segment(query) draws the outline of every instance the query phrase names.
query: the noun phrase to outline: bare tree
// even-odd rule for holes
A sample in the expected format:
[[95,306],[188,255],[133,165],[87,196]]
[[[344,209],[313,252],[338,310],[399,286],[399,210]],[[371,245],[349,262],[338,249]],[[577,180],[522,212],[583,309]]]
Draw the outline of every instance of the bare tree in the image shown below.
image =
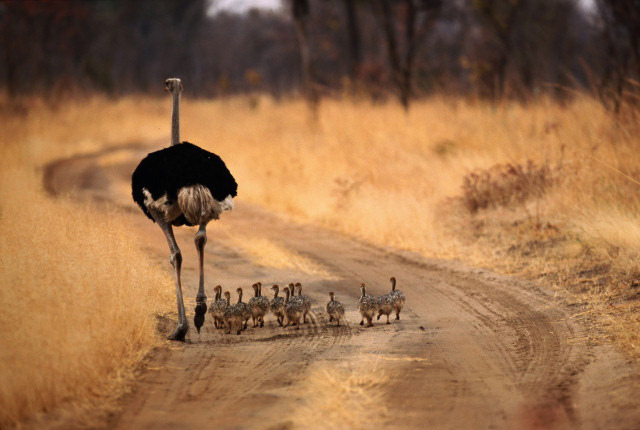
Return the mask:
[[352,82],[354,82],[358,79],[360,66],[362,61],[362,54],[360,38],[360,33],[357,14],[356,0],[344,0],[345,14],[346,15],[349,53],[349,71]]
[[291,0],[291,4],[292,14],[296,29],[300,52],[303,90],[306,99],[312,111],[316,112],[319,99],[315,82],[315,77],[309,42],[308,29],[307,23],[310,13],[309,0]]
[[597,5],[603,27],[603,32],[607,50],[607,59],[606,66],[600,81],[599,88],[600,97],[604,104],[615,112],[619,112],[624,102],[636,104],[640,103],[640,86],[638,82],[640,71],[640,3],[636,0],[598,0]]
[[481,81],[486,85],[491,97],[495,100],[501,100],[505,94],[505,86],[507,78],[507,68],[513,53],[514,43],[514,33],[516,29],[518,15],[522,10],[524,6],[524,0],[514,0],[510,1],[502,0],[473,0],[473,5],[479,14],[494,34],[497,41],[497,46],[492,50],[494,54],[491,58],[487,58],[489,66],[480,73],[486,75],[480,77]]
[[[391,0],[376,0],[374,9],[384,31],[389,63],[393,80],[398,90],[399,99],[404,109],[409,109],[413,86],[413,78],[416,55],[419,41],[422,37],[433,25],[437,13],[442,5],[442,0],[404,0],[392,2]],[[396,34],[396,28],[394,6],[399,16],[400,28],[404,30],[400,39]],[[401,46],[404,46],[404,56],[401,52]]]

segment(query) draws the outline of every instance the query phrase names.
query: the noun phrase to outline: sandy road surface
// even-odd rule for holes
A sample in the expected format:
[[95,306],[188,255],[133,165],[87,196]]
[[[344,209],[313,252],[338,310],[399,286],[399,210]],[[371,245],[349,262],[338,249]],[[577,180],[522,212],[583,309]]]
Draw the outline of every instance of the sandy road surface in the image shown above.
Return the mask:
[[[231,291],[241,285],[249,295],[250,285],[260,279],[267,289],[274,283],[303,282],[304,293],[313,298],[313,322],[300,328],[279,328],[270,314],[264,328],[251,328],[239,336],[222,334],[208,317],[200,337],[192,326],[187,343],[175,343],[155,353],[150,367],[131,395],[123,401],[123,412],[105,425],[112,429],[269,429],[338,428],[461,429],[640,429],[640,380],[637,369],[610,345],[591,342],[592,329],[573,316],[581,311],[554,291],[451,262],[429,260],[413,254],[377,247],[311,226],[288,223],[276,215],[242,203],[242,183],[236,209],[209,226],[205,260],[207,293],[211,299],[215,283]],[[159,228],[145,218],[130,199],[129,177],[138,161],[148,152],[164,146],[160,141],[147,145],[133,145],[54,163],[45,168],[45,185],[52,193],[71,193],[81,199],[107,201],[129,209],[133,240],[143,240],[150,254],[169,267],[167,246]],[[371,328],[361,328],[355,306],[361,281],[368,284],[371,295],[387,292],[391,275],[398,277],[398,286],[409,298],[401,320],[386,326],[381,319]],[[191,323],[197,280],[193,229],[177,228],[177,238],[184,255],[184,279],[188,316]],[[323,310],[331,290],[346,305],[348,325],[339,328],[328,324]],[[165,320],[160,329],[171,332],[174,322]]]

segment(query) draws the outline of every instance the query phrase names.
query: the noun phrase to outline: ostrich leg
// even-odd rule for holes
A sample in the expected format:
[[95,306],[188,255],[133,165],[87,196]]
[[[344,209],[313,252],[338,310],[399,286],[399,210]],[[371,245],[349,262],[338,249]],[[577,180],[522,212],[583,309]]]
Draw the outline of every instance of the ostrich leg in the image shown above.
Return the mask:
[[196,303],[194,319],[194,324],[198,332],[200,332],[200,328],[204,323],[207,308],[206,299],[207,299],[204,288],[204,247],[207,241],[206,232],[206,224],[201,224],[197,233],[196,234],[194,239],[198,254],[199,260],[199,283],[198,292],[196,298]]
[[206,230],[206,224],[201,224],[197,233],[196,234],[194,239],[198,254],[199,260],[199,285],[198,292],[196,298],[196,302],[199,303],[206,302],[207,297],[205,293],[204,286],[204,270],[203,266],[204,262],[204,248],[207,241]]
[[188,329],[182,291],[181,280],[181,271],[182,257],[181,252],[177,244],[171,225],[165,222],[161,214],[147,206],[152,216],[163,232],[167,240],[170,250],[170,262],[174,268],[175,272],[176,292],[178,315],[178,325],[174,333],[167,337],[170,340],[184,341]]

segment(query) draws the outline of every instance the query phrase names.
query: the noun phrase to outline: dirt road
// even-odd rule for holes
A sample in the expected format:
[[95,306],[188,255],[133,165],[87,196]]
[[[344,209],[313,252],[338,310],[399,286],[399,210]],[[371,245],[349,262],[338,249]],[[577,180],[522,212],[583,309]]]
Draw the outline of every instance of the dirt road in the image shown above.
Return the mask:
[[[610,345],[592,340],[600,334],[575,315],[582,311],[559,292],[451,262],[429,260],[415,254],[377,247],[308,225],[293,224],[276,215],[242,202],[242,183],[236,209],[209,226],[205,260],[207,294],[213,298],[213,286],[220,284],[230,292],[240,285],[249,295],[250,285],[259,280],[266,286],[299,281],[313,301],[313,322],[300,328],[280,328],[270,314],[264,328],[250,328],[240,335],[224,335],[208,317],[200,337],[192,326],[187,343],[175,343],[154,353],[150,367],[131,395],[123,400],[123,412],[105,425],[111,429],[305,429],[309,428],[480,429],[640,429],[640,380],[637,369]],[[45,170],[45,184],[52,193],[71,193],[78,198],[105,201],[130,209],[131,233],[170,271],[166,244],[159,228],[149,221],[130,200],[129,176],[137,163],[147,152],[163,147],[162,142],[134,145],[53,163]],[[389,276],[398,277],[398,286],[409,298],[400,320],[388,325],[381,319],[371,328],[360,327],[356,304],[360,282],[366,282],[372,295],[389,291]],[[184,255],[184,279],[190,323],[192,319],[197,280],[193,229],[177,228],[177,238]],[[324,310],[330,290],[346,305],[348,324],[339,328],[328,323]],[[160,329],[170,333],[174,321],[163,321]]]

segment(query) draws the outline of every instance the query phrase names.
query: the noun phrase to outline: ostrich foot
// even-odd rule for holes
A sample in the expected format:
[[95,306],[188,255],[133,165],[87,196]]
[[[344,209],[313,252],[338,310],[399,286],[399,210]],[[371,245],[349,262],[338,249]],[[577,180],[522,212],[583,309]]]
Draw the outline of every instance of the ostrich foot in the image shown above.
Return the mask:
[[198,333],[200,333],[200,330],[204,323],[207,308],[206,303],[198,303],[195,308],[194,323]]
[[184,342],[185,340],[186,333],[188,332],[188,326],[186,325],[178,325],[178,326],[174,332],[166,338],[169,340],[181,341]]

